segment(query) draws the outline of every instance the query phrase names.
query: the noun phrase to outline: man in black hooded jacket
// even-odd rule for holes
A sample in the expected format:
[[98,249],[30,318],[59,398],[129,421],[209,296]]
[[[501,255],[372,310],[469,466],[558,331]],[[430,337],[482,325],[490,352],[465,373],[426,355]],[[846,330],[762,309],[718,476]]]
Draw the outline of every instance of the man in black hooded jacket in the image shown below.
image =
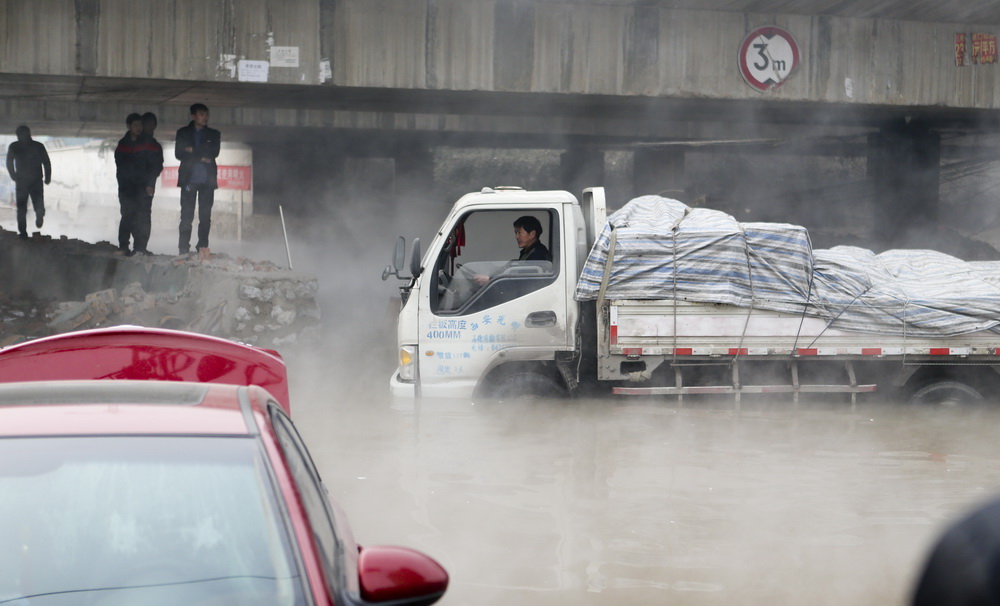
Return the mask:
[[15,182],[16,214],[19,238],[28,239],[26,218],[28,197],[30,197],[36,218],[35,224],[38,229],[42,227],[45,213],[43,177],[44,171],[44,185],[50,184],[51,178],[51,164],[45,145],[32,139],[29,127],[21,124],[15,131],[18,140],[9,145],[7,154],[6,167],[11,179]]

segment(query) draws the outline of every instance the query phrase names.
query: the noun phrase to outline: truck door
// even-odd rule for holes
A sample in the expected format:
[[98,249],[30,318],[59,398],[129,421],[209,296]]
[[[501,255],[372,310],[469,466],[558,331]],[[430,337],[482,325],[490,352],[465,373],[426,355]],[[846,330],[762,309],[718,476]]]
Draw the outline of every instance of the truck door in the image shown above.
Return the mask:
[[[562,268],[564,246],[559,213],[557,208],[472,210],[459,217],[444,237],[436,240],[432,263],[425,272],[429,288],[422,289],[419,316],[420,343],[419,368],[421,395],[425,397],[469,397],[481,376],[500,360],[552,360],[554,351],[567,348],[567,290]],[[541,232],[537,239],[549,253],[547,257],[532,249],[531,259],[519,260],[521,250],[515,236],[514,223],[533,216]]]

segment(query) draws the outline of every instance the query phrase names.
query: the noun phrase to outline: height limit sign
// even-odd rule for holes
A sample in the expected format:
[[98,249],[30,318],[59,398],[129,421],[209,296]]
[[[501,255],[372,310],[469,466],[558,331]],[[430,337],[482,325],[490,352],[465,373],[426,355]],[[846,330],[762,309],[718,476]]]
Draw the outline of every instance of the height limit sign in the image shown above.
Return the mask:
[[739,64],[742,76],[750,86],[760,91],[768,91],[778,88],[797,69],[799,62],[799,49],[791,34],[778,27],[769,26],[756,29],[745,38],[740,47]]

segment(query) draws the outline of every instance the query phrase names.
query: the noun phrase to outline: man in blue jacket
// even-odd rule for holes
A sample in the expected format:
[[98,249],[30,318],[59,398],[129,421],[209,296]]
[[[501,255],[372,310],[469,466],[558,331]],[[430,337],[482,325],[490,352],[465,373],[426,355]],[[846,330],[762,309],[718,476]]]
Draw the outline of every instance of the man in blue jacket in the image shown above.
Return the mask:
[[211,224],[211,213],[214,200],[214,192],[217,187],[217,168],[216,159],[220,153],[221,137],[220,132],[207,126],[209,118],[209,109],[203,104],[197,103],[190,106],[191,122],[186,126],[177,130],[175,142],[175,156],[180,162],[178,173],[178,185],[181,189],[180,203],[181,211],[179,230],[179,253],[183,255],[190,253],[190,243],[195,207],[197,202],[199,223],[196,250],[207,249],[209,245],[209,235]]

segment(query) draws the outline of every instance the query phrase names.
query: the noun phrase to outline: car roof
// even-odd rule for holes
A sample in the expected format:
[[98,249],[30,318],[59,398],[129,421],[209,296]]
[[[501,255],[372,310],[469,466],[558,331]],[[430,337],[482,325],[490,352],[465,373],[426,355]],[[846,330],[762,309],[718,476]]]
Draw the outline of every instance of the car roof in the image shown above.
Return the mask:
[[262,387],[162,381],[105,380],[101,381],[55,381],[0,384],[0,437],[26,436],[105,435],[257,435],[257,428],[253,416],[254,412],[262,413],[268,401],[276,400]]

